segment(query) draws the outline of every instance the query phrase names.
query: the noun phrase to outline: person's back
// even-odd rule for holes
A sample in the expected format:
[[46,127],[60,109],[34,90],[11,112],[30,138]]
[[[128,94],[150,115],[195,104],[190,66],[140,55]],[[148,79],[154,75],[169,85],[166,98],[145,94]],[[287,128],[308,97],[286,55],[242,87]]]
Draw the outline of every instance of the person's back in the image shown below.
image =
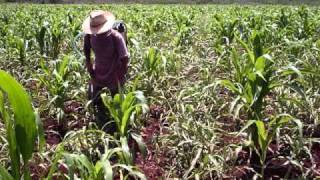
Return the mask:
[[122,86],[125,82],[125,75],[127,71],[127,67],[128,53],[125,43],[122,37],[118,32],[114,30],[109,31],[101,34],[95,35],[86,35],[85,40],[85,52],[86,56],[90,56],[90,49],[92,49],[95,55],[95,59],[92,65],[91,63],[87,64],[92,66],[92,70],[93,68],[92,75],[92,83],[98,86],[104,87],[108,87],[110,90],[114,90],[118,88],[118,85]]

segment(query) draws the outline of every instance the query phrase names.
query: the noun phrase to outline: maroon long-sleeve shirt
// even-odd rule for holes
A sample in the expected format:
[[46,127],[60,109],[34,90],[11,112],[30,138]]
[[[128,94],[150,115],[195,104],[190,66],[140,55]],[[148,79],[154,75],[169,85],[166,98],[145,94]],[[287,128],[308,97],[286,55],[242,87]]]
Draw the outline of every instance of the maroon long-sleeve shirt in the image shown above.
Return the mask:
[[[86,65],[87,69],[91,76],[91,80],[93,84],[102,87],[107,87],[112,89],[118,87],[118,84],[123,85],[125,82],[125,74],[127,73],[128,57],[128,51],[124,40],[121,34],[115,30],[111,30],[102,34],[94,35],[85,35],[84,40],[84,51],[86,59]],[[90,57],[91,53],[91,49],[93,50],[95,57],[94,61],[92,63]]]

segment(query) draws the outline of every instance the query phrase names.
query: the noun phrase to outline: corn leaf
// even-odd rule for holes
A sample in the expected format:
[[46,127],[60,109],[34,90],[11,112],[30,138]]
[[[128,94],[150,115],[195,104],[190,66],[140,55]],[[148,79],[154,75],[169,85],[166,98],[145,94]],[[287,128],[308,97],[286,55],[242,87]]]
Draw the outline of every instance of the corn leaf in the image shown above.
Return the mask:
[[109,160],[105,160],[103,163],[104,177],[105,180],[112,180],[113,178],[113,170]]
[[132,166],[120,164],[115,164],[114,167],[120,167],[127,170],[129,173],[129,174],[137,177],[141,180],[147,180],[146,176],[142,173],[137,170],[135,170]]
[[221,85],[225,87],[231,91],[235,93],[239,93],[240,92],[236,86],[231,81],[227,80],[220,80],[216,81],[216,83]]
[[145,158],[147,154],[147,150],[146,145],[143,141],[142,137],[140,135],[133,133],[131,133],[131,136],[135,141],[138,145],[139,149],[143,156]]
[[40,116],[37,110],[35,112],[37,126],[38,136],[38,148],[41,153],[43,151],[46,144],[46,142],[44,134],[44,130],[42,122],[40,118]]
[[0,163],[0,180],[14,180],[14,179],[9,173],[7,170],[8,169],[5,169]]
[[267,132],[265,128],[265,126],[263,122],[259,120],[255,122],[257,128],[258,134],[259,144],[262,150],[265,150],[266,146]]
[[238,132],[237,136],[238,136],[246,130],[257,121],[255,120],[251,120],[247,121],[246,125]]
[[17,148],[16,136],[14,132],[14,128],[13,121],[11,120],[9,115],[5,108],[4,103],[4,97],[2,91],[0,91],[0,111],[2,118],[3,119],[5,123],[7,136],[7,140],[9,145],[9,154],[11,159],[12,167],[13,172],[12,172],[15,179],[18,179],[20,175],[19,171],[20,169],[20,159],[18,147]]
[[126,137],[121,137],[120,140],[122,149],[122,153],[127,164],[131,165],[133,164],[131,152],[130,152],[127,139]]
[[[32,155],[34,148],[37,135],[37,127],[35,115],[30,99],[27,93],[24,89],[15,79],[5,72],[1,70],[0,73],[0,88],[6,95],[8,99],[14,119],[14,124],[8,123],[9,127],[14,127],[15,132],[11,132],[11,128],[7,127],[8,133],[8,140],[9,138],[11,143],[10,148],[10,153],[14,166],[15,177],[17,177],[16,167],[19,163],[19,154],[21,153],[23,159],[25,164],[27,164]],[[25,174],[29,172],[26,170]],[[27,178],[27,176],[24,177]]]

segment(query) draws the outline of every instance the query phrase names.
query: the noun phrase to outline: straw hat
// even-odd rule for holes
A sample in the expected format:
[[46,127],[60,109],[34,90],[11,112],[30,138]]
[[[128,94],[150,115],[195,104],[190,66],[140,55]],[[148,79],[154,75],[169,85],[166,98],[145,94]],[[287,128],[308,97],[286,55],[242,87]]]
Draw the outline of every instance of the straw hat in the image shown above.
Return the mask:
[[115,17],[111,12],[100,10],[95,10],[91,12],[90,13],[89,17],[86,18],[82,25],[83,32],[87,34],[100,34],[112,29],[112,27],[115,21]]

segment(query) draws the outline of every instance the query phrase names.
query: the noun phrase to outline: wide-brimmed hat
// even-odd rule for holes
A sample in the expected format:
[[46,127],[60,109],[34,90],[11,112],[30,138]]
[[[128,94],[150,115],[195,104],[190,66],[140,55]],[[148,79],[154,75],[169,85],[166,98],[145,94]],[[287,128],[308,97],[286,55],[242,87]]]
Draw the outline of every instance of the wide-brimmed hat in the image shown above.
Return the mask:
[[108,31],[111,30],[113,25],[115,21],[115,17],[111,12],[100,10],[95,10],[91,12],[90,13],[89,17],[86,18],[82,25],[83,32],[87,34],[100,34]]

